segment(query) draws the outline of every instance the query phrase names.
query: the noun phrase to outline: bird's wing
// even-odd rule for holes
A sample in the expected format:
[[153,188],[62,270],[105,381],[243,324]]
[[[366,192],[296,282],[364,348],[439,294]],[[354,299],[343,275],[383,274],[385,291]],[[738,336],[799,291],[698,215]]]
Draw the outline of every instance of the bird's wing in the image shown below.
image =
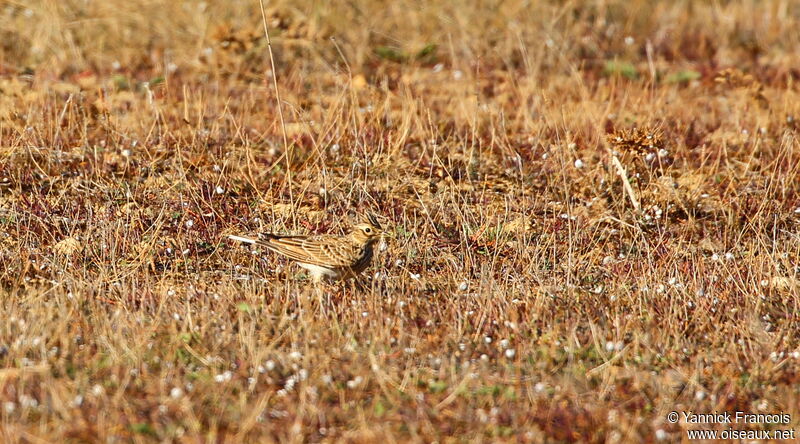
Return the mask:
[[262,236],[257,244],[277,253],[281,254],[293,260],[304,263],[333,268],[350,266],[359,259],[359,248],[334,237],[322,236],[309,237],[305,236],[280,236],[267,234]]

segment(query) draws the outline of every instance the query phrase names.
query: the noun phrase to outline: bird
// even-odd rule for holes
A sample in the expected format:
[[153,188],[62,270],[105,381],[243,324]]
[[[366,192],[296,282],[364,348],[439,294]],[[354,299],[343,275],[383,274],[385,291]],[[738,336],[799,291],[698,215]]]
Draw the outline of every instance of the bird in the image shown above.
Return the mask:
[[368,267],[373,256],[374,245],[385,232],[374,215],[371,214],[363,218],[362,222],[353,226],[351,231],[346,236],[327,235],[285,235],[270,233],[260,234],[257,239],[241,236],[229,235],[229,239],[262,247],[289,258],[308,271],[313,281],[317,284],[323,280],[330,282],[355,278]]

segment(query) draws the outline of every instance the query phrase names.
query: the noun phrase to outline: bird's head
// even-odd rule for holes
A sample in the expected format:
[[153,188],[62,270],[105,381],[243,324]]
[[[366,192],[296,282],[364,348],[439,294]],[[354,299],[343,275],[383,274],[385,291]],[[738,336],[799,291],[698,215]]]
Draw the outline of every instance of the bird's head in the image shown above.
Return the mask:
[[372,243],[379,239],[383,233],[383,230],[381,226],[374,215],[370,214],[364,218],[362,222],[354,226],[351,235],[356,241],[366,243]]

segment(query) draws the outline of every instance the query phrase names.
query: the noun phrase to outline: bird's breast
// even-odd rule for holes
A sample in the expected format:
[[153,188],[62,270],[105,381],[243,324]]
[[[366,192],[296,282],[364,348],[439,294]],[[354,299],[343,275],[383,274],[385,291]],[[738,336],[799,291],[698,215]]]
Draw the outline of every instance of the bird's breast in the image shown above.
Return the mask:
[[359,273],[365,269],[369,264],[372,258],[373,254],[372,248],[366,246],[361,253],[358,260],[350,267],[354,272]]

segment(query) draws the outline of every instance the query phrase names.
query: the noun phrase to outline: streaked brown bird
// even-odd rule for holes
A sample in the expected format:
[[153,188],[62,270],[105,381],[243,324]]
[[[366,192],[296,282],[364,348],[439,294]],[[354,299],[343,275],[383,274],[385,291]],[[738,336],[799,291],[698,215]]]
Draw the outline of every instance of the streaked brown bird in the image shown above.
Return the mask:
[[374,215],[369,215],[360,223],[354,226],[351,232],[345,236],[325,235],[306,236],[302,235],[282,235],[270,233],[261,234],[255,239],[240,236],[230,235],[230,239],[237,241],[256,245],[282,255],[296,262],[303,268],[308,270],[314,282],[319,282],[324,279],[330,281],[353,278],[367,268],[371,261],[375,244],[383,234],[383,230]]

